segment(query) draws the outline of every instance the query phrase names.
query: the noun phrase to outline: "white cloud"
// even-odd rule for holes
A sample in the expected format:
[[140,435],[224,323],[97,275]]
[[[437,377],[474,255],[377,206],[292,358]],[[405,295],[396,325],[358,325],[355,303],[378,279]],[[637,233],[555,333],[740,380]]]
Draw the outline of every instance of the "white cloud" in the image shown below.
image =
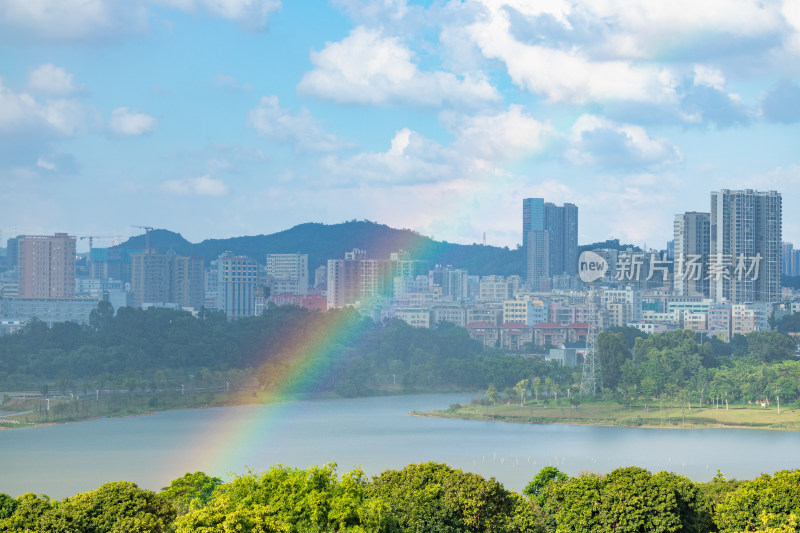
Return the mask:
[[459,176],[467,161],[462,161],[455,152],[407,128],[403,128],[395,133],[389,149],[385,152],[364,152],[345,159],[332,155],[323,159],[321,163],[326,175],[336,179],[330,185],[352,186],[365,182],[376,186],[392,184],[430,183],[440,181],[449,181]]
[[444,116],[449,128],[458,137],[454,147],[463,154],[495,161],[526,157],[543,151],[558,134],[551,124],[538,121],[525,112],[521,105],[510,105],[509,110],[492,115],[462,116]]
[[781,12],[783,16],[792,29],[793,31],[785,37],[785,45],[792,53],[800,54],[800,4],[795,0],[784,0]]
[[162,182],[160,187],[162,191],[169,194],[180,195],[217,196],[223,196],[229,193],[229,187],[221,180],[213,178],[209,175],[206,175],[195,178],[191,178],[180,180],[169,180]]
[[326,132],[317,119],[304,107],[296,116],[287,110],[280,107],[278,97],[273,95],[261,98],[258,107],[248,112],[248,123],[254,127],[260,136],[271,139],[292,144],[300,151],[333,151],[348,147],[349,144]]
[[721,71],[713,68],[698,64],[694,66],[694,79],[693,84],[696,86],[703,86],[713,88],[721,91],[725,91],[725,77]]
[[113,110],[108,124],[111,133],[115,136],[137,136],[153,132],[156,128],[158,123],[157,119],[147,114],[131,110],[126,107],[121,107]]
[[490,6],[488,15],[470,26],[467,31],[485,56],[502,61],[515,84],[534,93],[544,95],[549,102],[583,103],[619,99],[650,102],[661,102],[673,100],[677,81],[667,69],[635,65],[628,61],[617,59],[596,61],[591,59],[577,46],[566,50],[520,42],[512,33],[509,12],[496,2]]
[[298,86],[302,92],[341,103],[352,103],[368,105],[407,104],[422,106],[441,106],[445,104],[473,106],[501,100],[499,93],[481,73],[460,78],[451,73],[442,71],[422,72],[413,61],[414,53],[398,38],[385,36],[379,30],[356,27],[343,41],[326,44],[323,50],[311,53],[311,60],[315,68],[304,75]]
[[55,66],[51,62],[40,66],[34,69],[29,73],[28,84],[29,89],[35,92],[58,96],[68,96],[83,89],[82,86],[76,83],[73,74],[60,67]]
[[521,106],[512,105],[508,110],[493,114],[470,116],[447,112],[440,117],[456,138],[450,145],[443,145],[406,127],[396,131],[387,150],[383,152],[363,152],[347,158],[331,155],[322,160],[322,167],[332,186],[349,186],[366,183],[378,186],[420,184],[439,182],[467,183],[477,187],[481,183],[509,175],[503,166],[507,163],[540,154],[548,148],[550,143],[560,137],[552,125],[535,120],[523,111]]
[[0,40],[10,40],[14,42],[81,42],[116,41],[123,37],[142,33],[148,29],[149,20],[155,18],[154,6],[169,7],[188,12],[202,11],[213,17],[230,20],[246,30],[259,31],[266,27],[270,14],[281,8],[281,0],[54,0],[3,0],[0,4]]
[[39,158],[36,163],[36,167],[42,168],[49,171],[55,171],[56,169],[56,165],[52,162],[47,160],[43,157],[39,157]]
[[267,26],[269,15],[280,9],[282,4],[280,0],[150,0],[157,4],[166,5],[190,12],[203,11],[214,17],[222,18],[234,21],[240,26],[248,30],[255,31],[262,30]]
[[43,41],[47,42],[101,40],[115,40],[122,36],[141,31],[147,26],[147,12],[142,2],[133,0],[122,2],[110,0],[3,0],[0,4],[0,36],[23,41]]
[[627,50],[634,57],[648,57],[681,48],[688,38],[700,42],[719,39],[728,41],[727,46],[732,48],[740,45],[736,41],[773,35],[784,31],[784,22],[777,3],[768,3],[749,0],[708,0],[701,2],[690,0],[677,0],[670,2],[660,2],[656,0],[646,0],[638,2],[634,10],[626,0],[607,0],[595,2],[588,2],[582,7],[599,20],[607,20],[621,38],[632,44]]
[[583,115],[576,121],[571,130],[570,139],[571,145],[566,154],[567,159],[577,165],[598,165],[606,167],[634,168],[675,163],[683,160],[680,151],[665,138],[656,139],[651,137],[644,128],[632,124],[616,123],[604,118],[592,115]]
[[42,101],[25,92],[16,92],[5,85],[0,77],[0,134],[6,132],[18,137],[30,134],[47,137],[68,137],[83,131],[87,128],[88,112],[81,104],[73,99],[59,98]]
[[232,92],[251,92],[253,88],[249,83],[240,83],[232,76],[221,74],[217,74],[212,81],[215,86],[221,89]]

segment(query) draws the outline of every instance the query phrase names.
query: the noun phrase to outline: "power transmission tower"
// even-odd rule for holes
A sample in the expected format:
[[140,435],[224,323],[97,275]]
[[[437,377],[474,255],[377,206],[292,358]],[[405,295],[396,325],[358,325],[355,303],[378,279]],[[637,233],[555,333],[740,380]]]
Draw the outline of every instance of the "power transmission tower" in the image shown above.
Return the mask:
[[589,292],[587,298],[587,302],[589,306],[589,324],[586,343],[586,349],[584,357],[580,390],[581,394],[590,394],[594,396],[603,390],[601,367],[598,355],[596,349],[596,344],[598,328],[597,297],[597,293],[595,289],[595,283],[589,284]]

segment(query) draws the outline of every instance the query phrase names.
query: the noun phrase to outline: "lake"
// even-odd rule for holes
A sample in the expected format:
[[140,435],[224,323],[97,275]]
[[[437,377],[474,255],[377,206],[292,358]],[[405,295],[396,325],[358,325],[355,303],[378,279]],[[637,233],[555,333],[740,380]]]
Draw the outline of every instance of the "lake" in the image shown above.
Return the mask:
[[492,476],[509,488],[520,491],[542,466],[554,465],[571,476],[586,471],[604,473],[620,466],[638,465],[652,471],[669,470],[698,481],[710,480],[718,468],[727,476],[747,479],[782,469],[800,468],[800,432],[728,429],[697,429],[693,430],[514,424],[407,416],[413,410],[445,408],[452,403],[469,401],[463,393],[350,399],[301,401],[274,405],[245,406],[160,412],[150,416],[100,419],[77,423],[0,431],[0,491],[15,496],[31,490],[59,498],[95,488],[103,483],[122,479],[135,482],[141,487],[157,490],[187,472],[201,471],[226,478],[251,468],[259,472],[279,463],[297,468],[336,462],[341,473],[359,465],[370,475],[416,462],[438,461],[488,477]]

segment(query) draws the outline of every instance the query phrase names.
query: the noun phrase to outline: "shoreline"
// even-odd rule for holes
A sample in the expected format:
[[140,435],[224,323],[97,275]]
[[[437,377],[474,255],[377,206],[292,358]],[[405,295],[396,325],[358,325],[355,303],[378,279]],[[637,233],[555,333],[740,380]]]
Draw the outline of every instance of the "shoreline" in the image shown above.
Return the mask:
[[336,395],[306,395],[300,394],[296,395],[252,398],[240,393],[248,391],[230,391],[237,396],[228,402],[224,401],[217,403],[206,403],[202,405],[179,405],[156,408],[144,409],[140,412],[112,414],[103,414],[72,419],[49,421],[27,422],[10,418],[0,423],[0,431],[56,425],[78,423],[105,418],[124,418],[146,416],[152,416],[159,412],[243,406],[274,405],[300,401],[338,399],[377,398],[392,396],[410,396],[422,394],[472,394],[476,391],[408,391],[404,392],[384,391],[374,394],[350,398]]
[[[739,423],[716,419],[709,421],[709,417],[704,417],[702,421],[692,417],[681,423],[654,424],[638,416],[622,418],[618,417],[567,418],[556,415],[552,416],[541,416],[540,412],[516,416],[499,413],[491,414],[464,412],[465,406],[455,411],[437,410],[410,413],[409,416],[457,419],[475,421],[541,425],[552,424],[628,428],[683,430],[723,429],[744,429],[799,432],[800,428],[800,416],[797,409],[789,409],[780,412],[782,417],[785,412],[789,419],[778,423],[767,422]],[[738,407],[733,410],[750,415],[771,415],[775,412],[765,413],[757,410]],[[605,404],[594,404],[598,408],[609,407]],[[674,420],[678,417],[667,417],[667,420]],[[522,409],[515,406],[511,410]]]

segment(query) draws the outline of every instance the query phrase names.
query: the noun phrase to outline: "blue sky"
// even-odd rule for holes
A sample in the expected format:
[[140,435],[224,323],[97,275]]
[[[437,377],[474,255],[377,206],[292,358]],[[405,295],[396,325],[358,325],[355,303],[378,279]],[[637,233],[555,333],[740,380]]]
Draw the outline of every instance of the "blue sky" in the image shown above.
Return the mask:
[[0,0],[0,234],[68,232],[77,235],[130,235],[142,232],[130,225],[146,225],[178,231],[191,241],[275,232],[307,221],[333,223],[363,218],[458,243],[480,242],[485,231],[489,244],[514,246],[520,242],[522,198],[540,196],[555,203],[572,202],[580,206],[580,243],[612,238],[660,248],[671,237],[674,213],[709,209],[709,191],[725,188],[775,189],[783,193],[784,239],[800,246],[800,1],[642,0],[634,5],[622,0],[567,1],[557,0],[371,1],[183,0]]

